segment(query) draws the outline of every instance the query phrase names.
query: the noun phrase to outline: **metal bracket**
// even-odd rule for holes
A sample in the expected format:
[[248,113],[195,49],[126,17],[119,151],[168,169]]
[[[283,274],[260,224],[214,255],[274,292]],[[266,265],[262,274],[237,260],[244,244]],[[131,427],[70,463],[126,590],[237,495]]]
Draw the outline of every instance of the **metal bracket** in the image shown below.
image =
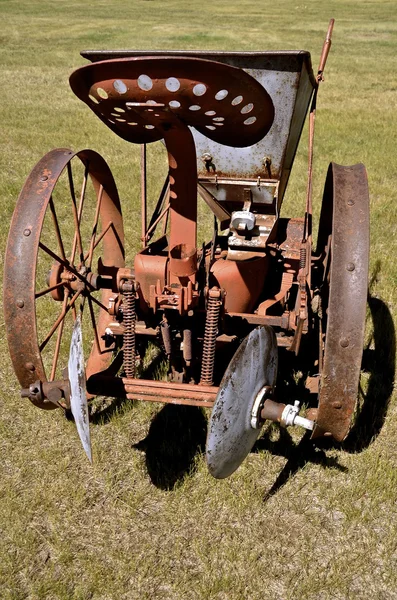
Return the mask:
[[280,425],[285,428],[291,426],[298,425],[304,428],[309,430],[313,430],[314,426],[314,421],[299,416],[300,403],[298,400],[294,402],[294,405],[286,405],[282,413],[280,421]]

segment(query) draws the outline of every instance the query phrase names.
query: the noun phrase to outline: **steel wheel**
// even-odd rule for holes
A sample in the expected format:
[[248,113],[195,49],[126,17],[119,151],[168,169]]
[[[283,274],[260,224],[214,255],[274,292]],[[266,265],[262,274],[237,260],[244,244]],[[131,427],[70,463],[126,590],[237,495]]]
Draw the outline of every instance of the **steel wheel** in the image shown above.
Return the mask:
[[348,433],[357,399],[363,349],[368,281],[369,253],[369,198],[366,172],[362,163],[347,168],[331,162],[328,172],[324,192],[316,252],[318,260],[322,262],[322,278],[319,297],[322,301],[319,310],[320,347],[320,381],[318,414],[313,437],[317,437],[328,431],[338,441],[342,441]]
[[[95,275],[111,275],[115,268],[124,266],[124,239],[120,203],[114,180],[108,166],[100,155],[90,150],[75,153],[67,149],[56,149],[44,156],[35,167],[25,183],[15,209],[10,230],[5,261],[4,306],[8,343],[15,372],[22,387],[26,388],[36,381],[51,381],[63,378],[63,370],[66,365],[73,323],[78,313],[82,314],[85,337],[85,352],[89,357],[86,368],[88,376],[107,367],[111,360],[114,348],[105,337],[105,330],[111,318],[107,311],[112,289],[96,290]],[[52,403],[36,401],[41,408],[53,408]]]

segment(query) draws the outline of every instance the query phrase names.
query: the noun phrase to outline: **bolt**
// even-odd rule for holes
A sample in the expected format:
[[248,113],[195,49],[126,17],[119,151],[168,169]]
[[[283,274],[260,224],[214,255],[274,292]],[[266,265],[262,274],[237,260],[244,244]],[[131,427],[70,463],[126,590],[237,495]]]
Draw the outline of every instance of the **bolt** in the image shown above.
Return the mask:
[[40,179],[40,181],[44,181],[48,180],[48,176],[42,176]]
[[341,338],[340,342],[340,346],[344,348],[347,348],[349,345],[349,339],[347,338]]
[[216,172],[216,168],[214,162],[213,164],[213,159],[212,155],[208,153],[204,153],[201,158],[205,165],[205,167],[208,172],[211,170],[214,172]]
[[332,408],[338,409],[342,408],[342,404],[341,401],[336,401],[332,402]]
[[28,237],[31,233],[31,230],[27,228],[26,228],[23,233],[24,235],[24,236]]
[[351,199],[347,201],[347,203],[349,206],[353,206],[355,203],[355,201]]
[[25,368],[30,371],[35,371],[35,367],[32,362],[28,362],[25,364]]
[[353,263],[348,263],[346,267],[348,271],[350,271],[351,272],[355,270],[355,264]]
[[24,306],[24,301],[22,299],[18,299],[16,303],[17,307],[19,308],[23,308]]
[[62,393],[61,389],[55,387],[47,391],[47,396],[48,400],[54,403],[60,402],[58,401],[62,399]]

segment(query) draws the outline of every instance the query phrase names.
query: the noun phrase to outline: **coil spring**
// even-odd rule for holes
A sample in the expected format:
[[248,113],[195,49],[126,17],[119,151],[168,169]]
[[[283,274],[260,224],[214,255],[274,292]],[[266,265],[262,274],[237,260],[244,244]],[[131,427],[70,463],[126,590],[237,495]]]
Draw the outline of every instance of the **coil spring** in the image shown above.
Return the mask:
[[213,378],[215,357],[216,339],[218,329],[218,325],[221,306],[221,302],[218,298],[209,296],[208,301],[204,336],[201,374],[200,383],[207,385],[213,385]]
[[307,255],[307,251],[306,247],[301,247],[300,250],[300,264],[299,262],[300,269],[305,269],[306,267]]
[[124,312],[123,316],[124,326],[124,367],[127,378],[135,378],[135,356],[136,352],[135,343],[135,328],[136,322],[135,299],[135,291],[124,291]]

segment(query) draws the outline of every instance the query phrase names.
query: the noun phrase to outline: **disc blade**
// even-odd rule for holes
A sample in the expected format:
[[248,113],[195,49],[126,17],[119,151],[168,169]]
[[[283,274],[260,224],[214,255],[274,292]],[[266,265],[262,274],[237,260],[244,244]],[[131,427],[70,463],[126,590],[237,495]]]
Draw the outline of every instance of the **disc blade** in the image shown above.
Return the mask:
[[227,477],[235,471],[249,453],[260,433],[260,429],[254,429],[251,425],[251,412],[255,398],[260,390],[265,386],[274,386],[276,381],[278,356],[276,335],[271,327],[265,326],[254,329],[243,341],[237,350],[224,374],[209,422],[209,428],[206,447],[206,455],[209,471],[214,477],[219,479]]
[[81,442],[89,460],[92,464],[92,456],[89,423],[88,406],[86,394],[85,361],[84,362],[81,320],[79,315],[74,324],[70,348],[68,366],[68,374],[70,385],[71,398],[70,399],[72,412]]

